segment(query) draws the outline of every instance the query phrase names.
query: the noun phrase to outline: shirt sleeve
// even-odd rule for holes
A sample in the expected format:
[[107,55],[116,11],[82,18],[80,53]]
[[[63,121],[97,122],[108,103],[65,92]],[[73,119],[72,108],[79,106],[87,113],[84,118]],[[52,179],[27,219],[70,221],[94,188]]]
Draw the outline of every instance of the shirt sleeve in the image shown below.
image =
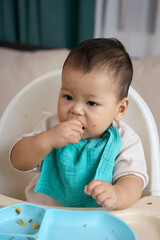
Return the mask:
[[[14,168],[18,171],[22,171],[20,170],[18,170],[12,165],[11,160],[11,154],[12,150],[16,143],[22,139],[22,138],[31,136],[35,136],[43,132],[48,130],[54,126],[59,123],[57,116],[57,114],[54,114],[42,120],[33,130],[33,132],[24,134],[14,141],[14,142],[10,150],[9,157],[10,164],[11,164],[13,168]],[[25,171],[28,172],[37,172],[41,171],[41,164],[38,165],[38,166],[33,169]]]
[[118,123],[118,128],[122,137],[122,147],[120,152],[117,158],[116,159],[114,166],[113,177],[113,184],[119,178],[123,176],[129,175],[133,175],[137,176],[141,178],[143,182],[143,190],[147,185],[149,180],[147,172],[147,167],[144,154],[142,143],[139,136],[126,124],[122,122]]

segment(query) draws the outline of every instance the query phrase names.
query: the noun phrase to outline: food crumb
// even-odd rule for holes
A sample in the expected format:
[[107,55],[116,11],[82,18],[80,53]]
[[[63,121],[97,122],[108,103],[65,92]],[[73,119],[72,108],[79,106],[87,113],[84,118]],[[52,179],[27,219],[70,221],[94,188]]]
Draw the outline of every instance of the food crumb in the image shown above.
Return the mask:
[[25,223],[22,219],[19,219],[19,223],[21,226],[25,226],[26,225],[26,221]]
[[28,115],[25,115],[26,120],[28,117]]
[[35,229],[39,227],[38,223],[36,222],[35,221],[32,225],[32,228]]
[[10,240],[14,239],[14,237],[12,237],[8,240]]
[[28,220],[29,223],[33,222],[32,221],[32,219]]
[[21,207],[17,207],[16,209],[16,213],[19,215],[20,214],[22,210]]
[[86,228],[89,226],[86,224],[84,224],[83,227]]
[[152,202],[147,202],[147,205],[152,205]]
[[109,238],[104,239],[107,240],[109,240]]

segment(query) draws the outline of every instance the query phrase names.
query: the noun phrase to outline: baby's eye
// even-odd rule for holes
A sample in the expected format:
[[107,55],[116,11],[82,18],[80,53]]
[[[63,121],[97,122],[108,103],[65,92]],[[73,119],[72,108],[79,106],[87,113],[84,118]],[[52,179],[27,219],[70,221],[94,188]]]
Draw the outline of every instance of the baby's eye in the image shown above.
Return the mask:
[[64,98],[69,101],[72,101],[74,99],[69,95],[65,95]]
[[92,101],[88,101],[87,104],[87,105],[92,106],[96,106],[97,104],[96,103]]

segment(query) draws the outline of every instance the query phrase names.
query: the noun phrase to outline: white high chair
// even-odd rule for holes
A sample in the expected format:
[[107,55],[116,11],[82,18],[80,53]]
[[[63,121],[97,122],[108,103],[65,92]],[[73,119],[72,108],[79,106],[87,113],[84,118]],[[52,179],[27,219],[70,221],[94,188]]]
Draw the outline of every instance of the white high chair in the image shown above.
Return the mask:
[[[0,121],[0,194],[25,201],[24,190],[34,173],[22,173],[19,171],[15,171],[11,166],[9,162],[9,152],[14,140],[23,134],[32,131],[39,121],[43,119],[48,113],[56,112],[58,96],[61,82],[61,70],[57,70],[46,74],[36,79],[25,87],[15,96],[6,109]],[[153,195],[160,195],[160,168],[159,145],[159,140],[156,126],[152,114],[144,101],[134,89],[130,88],[129,94],[130,102],[130,106],[127,114],[124,120],[138,133],[142,140],[146,158],[150,180],[148,185],[144,191],[142,196]]]

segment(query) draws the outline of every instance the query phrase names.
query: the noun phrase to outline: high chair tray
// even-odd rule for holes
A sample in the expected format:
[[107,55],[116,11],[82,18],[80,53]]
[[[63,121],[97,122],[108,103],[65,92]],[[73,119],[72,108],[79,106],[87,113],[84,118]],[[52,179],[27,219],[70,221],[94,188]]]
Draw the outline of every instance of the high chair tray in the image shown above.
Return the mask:
[[112,211],[113,215],[114,214],[130,225],[132,228],[136,233],[138,240],[152,240],[150,239],[156,240],[160,240],[160,196],[146,196],[148,197],[144,197],[137,201],[134,205],[127,209],[118,211]]
[[42,240],[46,239],[63,240],[116,240],[120,239],[127,240],[137,240],[136,235],[130,226],[121,219],[112,214],[102,210],[81,210],[63,209],[59,209],[47,207],[26,203],[20,203],[12,205],[0,209],[0,239],[7,240]]

